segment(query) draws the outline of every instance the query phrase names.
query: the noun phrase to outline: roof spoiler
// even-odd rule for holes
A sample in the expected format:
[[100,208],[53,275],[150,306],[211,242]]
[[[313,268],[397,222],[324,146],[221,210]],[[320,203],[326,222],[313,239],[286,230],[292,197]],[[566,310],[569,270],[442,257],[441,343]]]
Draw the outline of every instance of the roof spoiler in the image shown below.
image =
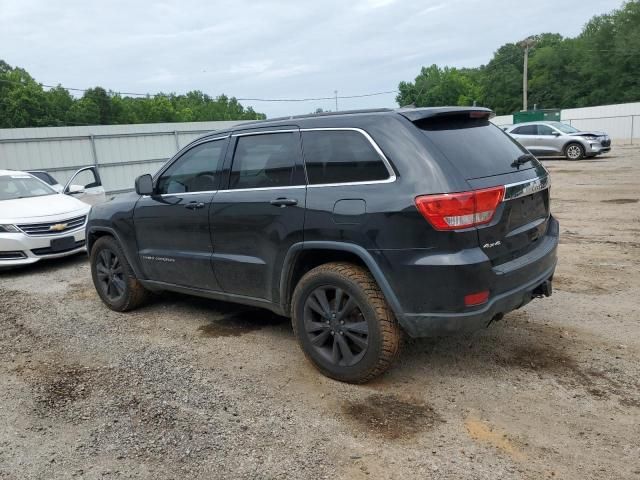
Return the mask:
[[424,108],[400,108],[395,111],[412,122],[416,122],[422,120],[437,117],[468,115],[472,118],[484,118],[489,119],[494,117],[495,113],[490,109],[482,107],[428,107]]

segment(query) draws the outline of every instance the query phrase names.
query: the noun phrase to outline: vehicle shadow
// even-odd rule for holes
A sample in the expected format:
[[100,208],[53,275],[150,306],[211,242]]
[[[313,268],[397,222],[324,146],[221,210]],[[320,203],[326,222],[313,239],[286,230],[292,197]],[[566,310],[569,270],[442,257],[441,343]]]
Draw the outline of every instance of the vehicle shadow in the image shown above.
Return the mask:
[[152,304],[154,308],[176,308],[185,311],[185,316],[198,318],[204,316],[208,319],[208,323],[197,327],[199,335],[207,337],[216,337],[239,336],[251,332],[264,329],[268,331],[278,330],[278,334],[286,333],[288,329],[292,333],[289,319],[278,315],[268,310],[255,307],[245,306],[233,303],[199,297],[190,296],[172,292],[164,292],[157,294]]
[[48,273],[64,268],[70,268],[77,267],[88,262],[88,258],[85,252],[81,252],[74,255],[60,258],[44,259],[33,264],[13,267],[0,267],[0,279],[7,279],[23,277],[30,275]]

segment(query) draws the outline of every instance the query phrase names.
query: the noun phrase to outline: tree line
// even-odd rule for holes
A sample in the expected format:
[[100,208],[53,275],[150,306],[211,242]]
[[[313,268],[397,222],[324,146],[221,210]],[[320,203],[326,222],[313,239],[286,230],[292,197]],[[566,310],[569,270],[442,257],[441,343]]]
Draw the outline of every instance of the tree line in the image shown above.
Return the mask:
[[[569,108],[640,101],[640,0],[625,2],[621,8],[606,14],[593,17],[576,38],[565,38],[559,34],[545,33],[536,36],[529,55],[528,82],[529,109],[536,103],[538,108]],[[454,105],[467,106],[475,104],[491,108],[498,114],[510,114],[522,109],[523,49],[516,43],[508,43],[498,49],[489,63],[478,68],[457,68],[434,65],[423,67],[413,82],[401,82],[396,99],[399,105],[432,106]]]
[[233,97],[223,95],[212,97],[200,91],[191,91],[183,95],[173,94],[160,94],[152,96],[138,97],[125,96],[97,87],[86,90],[80,98],[74,97],[62,86],[46,89],[32,78],[24,69],[10,66],[0,59],[0,128],[36,127],[74,125],[101,125],[171,122],[209,121],[216,120],[253,120],[266,118],[265,114],[256,112],[250,107],[246,108]]

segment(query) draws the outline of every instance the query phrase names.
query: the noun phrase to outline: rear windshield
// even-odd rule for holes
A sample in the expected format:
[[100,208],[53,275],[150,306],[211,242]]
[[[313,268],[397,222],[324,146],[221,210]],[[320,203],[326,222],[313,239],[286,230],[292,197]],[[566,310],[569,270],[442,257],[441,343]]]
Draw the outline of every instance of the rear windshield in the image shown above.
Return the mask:
[[[528,152],[502,130],[485,119],[473,119],[466,116],[453,116],[449,117],[434,117],[414,123],[423,132],[433,146],[468,179],[478,178],[507,173],[517,170],[518,166],[512,166],[513,161]],[[520,170],[534,167],[530,161],[520,166]]]

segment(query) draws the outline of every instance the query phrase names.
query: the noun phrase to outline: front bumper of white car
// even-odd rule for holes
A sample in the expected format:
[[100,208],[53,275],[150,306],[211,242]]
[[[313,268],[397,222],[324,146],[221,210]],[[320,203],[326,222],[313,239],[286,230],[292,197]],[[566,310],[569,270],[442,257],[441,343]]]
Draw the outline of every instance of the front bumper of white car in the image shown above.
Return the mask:
[[[32,264],[42,259],[57,258],[75,254],[86,250],[85,243],[85,227],[87,218],[86,214],[57,220],[42,222],[24,222],[18,225],[18,232],[0,232],[0,268]],[[60,226],[67,225],[66,229]]]

